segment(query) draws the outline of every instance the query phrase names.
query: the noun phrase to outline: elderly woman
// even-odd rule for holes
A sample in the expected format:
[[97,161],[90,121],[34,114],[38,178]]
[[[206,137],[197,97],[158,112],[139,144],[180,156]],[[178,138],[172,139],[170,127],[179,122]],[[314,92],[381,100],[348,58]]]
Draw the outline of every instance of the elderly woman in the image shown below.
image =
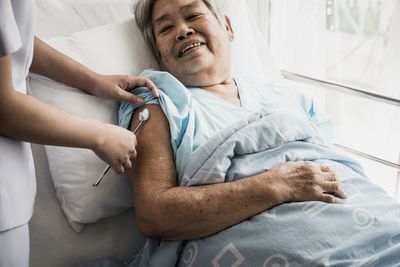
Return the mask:
[[[266,246],[274,243],[273,247],[287,249],[293,245],[292,258],[278,256],[288,262],[310,265],[323,257],[328,258],[333,248],[350,238],[346,235],[330,238],[316,245],[315,228],[330,224],[332,217],[328,217],[314,225],[309,223],[310,217],[305,217],[299,228],[288,225],[285,230],[296,229],[292,234],[304,234],[304,243],[292,242],[281,245],[273,234],[279,234],[279,223],[261,230],[257,227],[252,236],[262,244],[238,249],[229,236],[237,225],[245,223],[250,218],[283,203],[315,202],[299,206],[289,213],[297,214],[298,210],[309,210],[314,215],[337,205],[337,214],[343,215],[341,207],[346,208],[342,202],[346,195],[334,168],[311,161],[293,161],[283,162],[264,171],[232,181],[219,183],[202,183],[195,186],[178,186],[178,177],[188,162],[188,158],[223,129],[261,109],[286,110],[303,116],[313,130],[329,139],[329,120],[316,112],[312,102],[296,91],[283,87],[275,87],[230,75],[230,46],[235,36],[229,18],[223,15],[223,0],[139,0],[136,5],[136,19],[155,55],[159,60],[161,71],[148,70],[142,74],[152,80],[161,91],[159,100],[141,87],[132,91],[145,100],[145,106],[122,103],[120,110],[120,125],[133,129],[138,123],[138,114],[145,108],[149,109],[150,117],[137,134],[138,144],[137,148],[138,154],[132,169],[126,174],[134,193],[135,208],[139,229],[143,235],[152,238],[132,264],[146,266],[175,266],[177,262],[202,266],[207,263],[187,260],[183,255],[179,262],[179,256],[184,248],[183,243],[166,241],[196,239],[196,251],[190,255],[206,259],[206,249],[215,254],[212,263],[216,267],[224,252],[231,251],[238,260],[243,253],[247,253],[247,266],[261,266],[264,261],[256,256],[268,256]],[[205,241],[213,239],[215,244],[223,239],[226,245],[213,252],[214,246]],[[357,253],[349,253],[342,257],[351,260]],[[338,231],[343,232],[347,227],[343,222]],[[240,238],[245,238],[249,233],[244,231]],[[323,231],[331,231],[335,226],[330,226]],[[288,221],[298,220],[297,216]],[[209,180],[214,177],[203,177]],[[302,254],[303,249],[309,251]]]
[[[177,240],[204,237],[225,229],[265,210],[285,202],[316,200],[334,203],[340,203],[338,198],[325,192],[332,192],[341,197],[346,197],[335,174],[329,167],[307,162],[290,162],[249,178],[230,183],[191,187],[178,187],[176,178],[188,155],[217,132],[240,118],[248,115],[265,105],[273,107],[283,107],[290,106],[314,119],[318,116],[304,104],[300,95],[290,96],[290,92],[278,92],[270,87],[259,93],[257,84],[251,84],[232,77],[230,71],[230,43],[235,38],[229,18],[222,15],[221,1],[165,0],[139,1],[136,7],[136,18],[159,59],[161,69],[171,74],[153,72],[148,75],[166,94],[162,93],[162,101],[171,101],[173,106],[182,109],[179,105],[186,105],[190,100],[194,109],[192,116],[196,117],[196,131],[190,135],[188,129],[183,126],[185,119],[171,113],[168,119],[159,105],[146,105],[150,112],[150,118],[137,135],[138,141],[138,157],[132,171],[127,174],[134,192],[136,212],[139,228],[144,235],[168,240]],[[135,94],[144,96],[146,103],[150,104],[157,101],[149,101],[150,95],[138,90]],[[137,124],[136,115],[130,125],[134,128]],[[137,108],[135,113],[140,112],[142,108]],[[315,121],[321,125],[326,122]],[[127,104],[120,109],[127,109]],[[129,115],[125,120],[130,121]]]

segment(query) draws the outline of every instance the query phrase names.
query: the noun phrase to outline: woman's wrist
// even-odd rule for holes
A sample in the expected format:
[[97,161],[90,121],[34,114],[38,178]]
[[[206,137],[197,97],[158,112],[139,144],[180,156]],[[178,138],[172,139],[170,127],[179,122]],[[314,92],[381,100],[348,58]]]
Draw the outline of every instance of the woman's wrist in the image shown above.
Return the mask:
[[261,174],[260,175],[262,179],[262,187],[264,192],[265,200],[268,205],[272,207],[278,205],[287,201],[285,196],[286,194],[281,182],[278,174],[272,170],[267,171]]

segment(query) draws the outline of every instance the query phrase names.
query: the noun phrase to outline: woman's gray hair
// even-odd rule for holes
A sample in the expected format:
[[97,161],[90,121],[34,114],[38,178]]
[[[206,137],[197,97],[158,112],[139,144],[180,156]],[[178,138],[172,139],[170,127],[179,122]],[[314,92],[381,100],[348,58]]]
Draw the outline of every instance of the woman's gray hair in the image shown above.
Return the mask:
[[[152,13],[154,5],[157,0],[136,0],[133,7],[133,11],[135,15],[136,22],[143,33],[144,37],[150,48],[153,54],[154,54],[158,60],[160,57],[155,38],[152,25]],[[211,11],[222,25],[224,21],[224,17],[226,9],[226,5],[225,0],[202,0]]]

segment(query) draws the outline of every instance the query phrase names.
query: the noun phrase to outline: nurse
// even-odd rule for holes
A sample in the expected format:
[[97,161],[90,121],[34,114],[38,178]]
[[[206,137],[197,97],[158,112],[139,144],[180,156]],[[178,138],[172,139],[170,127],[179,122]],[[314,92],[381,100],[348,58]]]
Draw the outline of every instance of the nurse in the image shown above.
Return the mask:
[[48,46],[33,35],[34,9],[34,0],[0,0],[0,267],[16,266],[21,267],[29,265],[29,239],[28,222],[32,215],[36,190],[35,174],[29,142],[44,144],[87,148],[92,150],[115,170],[121,174],[132,167],[132,160],[136,155],[136,138],[134,134],[120,127],[63,112],[26,94],[26,85],[25,80],[29,71],[43,75],[62,83],[82,89],[89,93],[108,99],[123,100],[135,103],[142,103],[142,99],[124,91],[137,86],[144,86],[151,90],[154,96],[158,97],[156,88],[150,79],[120,75],[108,76],[97,74]]

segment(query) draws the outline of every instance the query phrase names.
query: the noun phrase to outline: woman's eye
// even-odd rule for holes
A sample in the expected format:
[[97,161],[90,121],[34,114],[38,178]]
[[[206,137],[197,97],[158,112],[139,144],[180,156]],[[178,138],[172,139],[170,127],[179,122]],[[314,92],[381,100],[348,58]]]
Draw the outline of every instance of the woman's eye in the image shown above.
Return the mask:
[[160,31],[160,33],[163,33],[167,31],[173,27],[170,25],[168,26],[162,27]]
[[188,16],[188,20],[191,20],[196,18],[200,15],[198,14],[192,14]]

